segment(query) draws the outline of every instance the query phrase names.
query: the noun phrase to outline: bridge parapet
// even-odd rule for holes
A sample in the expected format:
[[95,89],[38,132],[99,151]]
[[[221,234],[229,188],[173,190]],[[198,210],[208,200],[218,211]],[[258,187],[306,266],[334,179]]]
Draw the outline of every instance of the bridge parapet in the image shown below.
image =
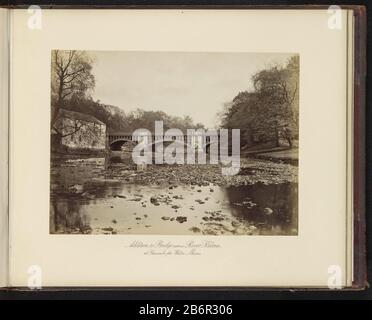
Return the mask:
[[[151,134],[151,139],[154,141],[159,141],[159,140],[163,141],[182,140],[187,141],[189,136],[185,135],[159,135]],[[132,134],[124,133],[125,134],[115,133],[110,133],[108,134],[109,140],[110,142],[122,139],[122,140],[135,141],[134,137],[136,137]],[[206,139],[210,139],[213,140],[218,139],[219,135],[201,134],[197,134],[190,136],[193,138],[202,138],[205,136]],[[140,133],[137,137],[143,137],[147,135],[140,135]]]

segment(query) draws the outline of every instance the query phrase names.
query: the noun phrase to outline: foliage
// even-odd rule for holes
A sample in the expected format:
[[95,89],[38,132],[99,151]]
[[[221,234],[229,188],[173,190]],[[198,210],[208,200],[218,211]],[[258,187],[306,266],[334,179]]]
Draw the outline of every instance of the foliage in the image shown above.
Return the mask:
[[146,111],[139,108],[128,113],[125,112],[120,108],[116,106],[108,105],[102,103],[91,99],[70,99],[65,105],[64,108],[70,110],[88,114],[105,123],[110,131],[121,131],[130,133],[137,129],[142,128],[152,131],[154,130],[155,121],[163,121],[165,131],[170,128],[176,128],[181,129],[184,133],[187,129],[198,128],[203,128],[203,124],[195,124],[190,116],[185,116],[181,117],[177,116],[172,116],[162,111]]
[[186,115],[182,117],[178,116],[172,116],[162,111],[147,111],[140,109],[136,109],[136,111],[130,112],[126,118],[126,126],[131,132],[139,128],[144,128],[153,131],[154,127],[155,121],[163,121],[163,126],[165,130],[172,128],[176,128],[181,130],[186,133],[187,129],[199,128],[203,128],[203,124],[194,124],[193,119],[189,116]]
[[260,71],[253,75],[252,80],[254,89],[250,91],[239,92],[232,102],[225,105],[224,111],[220,114],[221,120],[221,126],[224,128],[240,128],[242,135],[241,140],[243,145],[249,146],[255,143],[261,143],[273,140],[278,147],[281,139],[285,139],[291,147],[294,140],[298,135],[299,87],[298,89],[299,75],[299,56],[292,56],[284,67],[276,66]]

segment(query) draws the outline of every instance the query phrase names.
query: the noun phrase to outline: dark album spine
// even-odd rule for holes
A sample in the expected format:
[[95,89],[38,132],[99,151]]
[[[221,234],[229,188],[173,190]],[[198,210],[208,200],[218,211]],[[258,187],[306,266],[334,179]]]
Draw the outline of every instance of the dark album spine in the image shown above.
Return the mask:
[[4,9],[0,8],[0,175],[1,179],[0,186],[0,288],[7,287],[9,283],[8,279],[9,269],[9,115],[10,67],[10,9]]
[[354,229],[353,238],[354,238],[353,289],[365,289],[367,285],[366,250],[366,219],[365,194],[366,190],[365,185],[366,164],[365,166],[366,152],[365,138],[366,92],[366,45],[367,41],[366,30],[366,8],[363,6],[357,6],[354,10],[355,25],[354,28],[354,92],[354,190],[353,194],[354,204],[354,217],[353,221]]

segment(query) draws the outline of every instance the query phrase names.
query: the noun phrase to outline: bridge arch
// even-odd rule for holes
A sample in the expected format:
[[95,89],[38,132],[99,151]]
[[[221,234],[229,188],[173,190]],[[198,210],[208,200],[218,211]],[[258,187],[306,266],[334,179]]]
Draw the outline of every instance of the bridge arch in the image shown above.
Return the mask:
[[111,141],[110,140],[109,146],[111,151],[122,151],[124,146],[127,146],[128,148],[133,147],[138,143],[130,139],[124,138],[119,138]]

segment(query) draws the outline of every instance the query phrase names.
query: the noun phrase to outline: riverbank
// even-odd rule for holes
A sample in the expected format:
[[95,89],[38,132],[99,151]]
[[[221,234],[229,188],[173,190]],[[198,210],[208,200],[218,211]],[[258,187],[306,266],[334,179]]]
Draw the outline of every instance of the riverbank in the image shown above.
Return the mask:
[[141,184],[153,184],[157,185],[166,184],[183,184],[200,185],[205,186],[211,184],[219,186],[232,186],[249,185],[257,183],[270,184],[275,184],[287,182],[297,182],[297,167],[291,165],[273,162],[259,159],[250,158],[241,160],[240,170],[238,174],[233,176],[223,175],[221,166],[208,164],[204,165],[152,165],[148,166],[146,170],[141,172],[137,172],[132,170],[123,170],[119,167],[113,167],[111,170],[112,177],[132,183]]
[[221,173],[222,166],[209,164],[201,165],[148,165],[146,169],[142,171],[138,171],[134,165],[127,164],[112,164],[109,169],[105,170],[103,158],[92,158],[88,159],[71,159],[52,163],[51,171],[52,179],[60,183],[52,185],[52,189],[65,189],[66,193],[71,186],[70,184],[83,184],[96,181],[102,181],[113,180],[130,184],[147,185],[195,185],[206,186],[210,185],[223,186],[234,186],[249,185],[260,183],[267,185],[271,184],[288,183],[297,183],[298,167],[290,164],[282,163],[277,163],[266,160],[254,158],[242,158],[239,173],[230,177]]
[[257,158],[271,161],[273,162],[286,163],[298,166],[298,152],[299,152],[298,148],[289,148],[291,149],[279,150],[272,151],[266,152],[262,152],[255,155]]

